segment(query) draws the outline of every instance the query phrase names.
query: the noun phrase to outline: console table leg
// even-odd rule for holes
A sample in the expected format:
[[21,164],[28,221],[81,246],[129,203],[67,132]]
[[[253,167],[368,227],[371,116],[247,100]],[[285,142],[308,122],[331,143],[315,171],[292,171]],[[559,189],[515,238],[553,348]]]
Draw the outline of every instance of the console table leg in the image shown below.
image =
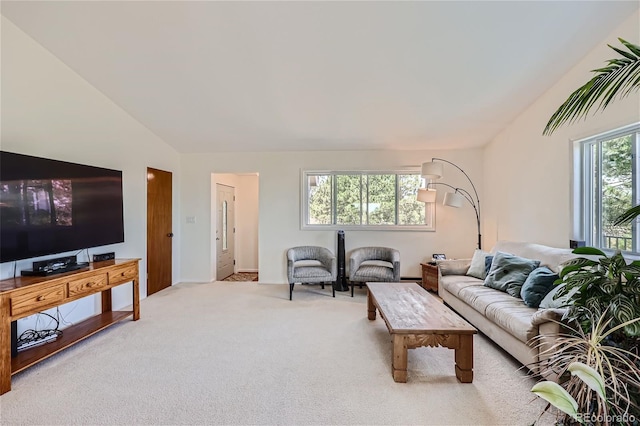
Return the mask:
[[455,365],[456,376],[461,383],[472,383],[473,379],[473,335],[459,335],[459,340],[457,348],[455,348],[455,357],[456,367]]
[[140,311],[139,302],[140,298],[139,293],[139,280],[137,276],[133,281],[133,320],[136,321],[140,318]]
[[367,288],[367,295],[368,315],[368,319],[371,320],[375,320],[376,318],[376,308],[373,302],[373,299],[371,295],[371,293]]
[[101,292],[101,296],[102,312],[108,312],[112,310],[112,294],[111,289],[108,289]]
[[0,297],[0,395],[5,393],[11,390],[11,321],[9,313],[9,297]]
[[407,381],[407,355],[408,349],[405,340],[405,336],[401,335],[393,334],[393,358],[392,363],[393,377],[395,382],[404,383]]

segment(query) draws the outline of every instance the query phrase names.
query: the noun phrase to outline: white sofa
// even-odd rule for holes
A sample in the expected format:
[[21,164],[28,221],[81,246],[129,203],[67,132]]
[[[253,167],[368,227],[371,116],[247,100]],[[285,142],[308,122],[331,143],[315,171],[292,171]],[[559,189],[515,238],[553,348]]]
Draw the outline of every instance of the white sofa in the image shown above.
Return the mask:
[[[501,291],[484,286],[483,280],[465,275],[471,263],[471,259],[439,261],[439,295],[444,302],[534,373],[546,375],[539,367],[546,356],[540,354],[549,344],[553,344],[560,330],[559,322],[564,311],[560,309],[530,308],[520,299]],[[490,253],[503,252],[526,258],[540,261],[540,266],[546,266],[554,272],[558,272],[562,263],[574,257],[570,249],[561,249],[530,243],[499,241]],[[537,347],[533,339],[542,335],[542,347]]]

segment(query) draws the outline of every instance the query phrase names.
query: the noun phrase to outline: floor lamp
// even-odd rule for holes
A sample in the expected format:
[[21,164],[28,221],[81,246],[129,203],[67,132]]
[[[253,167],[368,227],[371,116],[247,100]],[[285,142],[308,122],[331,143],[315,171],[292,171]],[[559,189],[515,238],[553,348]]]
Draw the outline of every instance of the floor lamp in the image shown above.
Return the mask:
[[[436,190],[429,187],[433,185],[443,185],[453,189],[455,192],[446,192],[444,199],[443,204],[447,206],[458,208],[462,206],[465,199],[475,210],[478,233],[478,249],[481,249],[482,242],[480,224],[480,203],[477,191],[472,181],[465,171],[455,164],[447,160],[439,158],[432,158],[431,162],[426,162],[422,164],[422,176],[428,182],[425,188],[419,188],[417,198],[421,202],[435,202],[436,198]],[[469,182],[473,190],[473,196],[469,191],[445,183],[433,182],[433,180],[440,179],[443,175],[443,166],[442,162],[450,164],[462,172]]]

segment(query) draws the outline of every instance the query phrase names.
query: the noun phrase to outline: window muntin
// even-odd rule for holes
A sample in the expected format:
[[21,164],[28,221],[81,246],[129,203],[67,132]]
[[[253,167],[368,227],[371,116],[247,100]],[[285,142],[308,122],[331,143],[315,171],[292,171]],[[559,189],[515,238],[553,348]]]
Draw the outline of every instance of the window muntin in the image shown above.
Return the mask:
[[337,171],[324,172],[306,171],[302,173],[302,227],[306,229],[358,229],[381,230],[393,229],[410,230],[434,230],[434,205],[416,201],[417,190],[423,183],[418,171],[385,172]]
[[640,241],[637,221],[621,226],[614,226],[613,222],[623,212],[634,205],[640,204],[638,153],[640,149],[640,124],[638,124],[576,142],[577,146],[576,152],[580,157],[578,161],[580,184],[575,187],[578,192],[576,199],[581,201],[576,213],[576,222],[581,224],[581,232],[587,245],[607,250],[617,250],[638,253]]

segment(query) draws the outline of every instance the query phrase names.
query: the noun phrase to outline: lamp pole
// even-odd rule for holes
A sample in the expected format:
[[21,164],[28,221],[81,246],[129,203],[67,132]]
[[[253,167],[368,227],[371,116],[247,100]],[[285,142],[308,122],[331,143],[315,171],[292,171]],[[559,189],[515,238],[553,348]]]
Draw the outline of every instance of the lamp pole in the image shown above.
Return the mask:
[[444,162],[453,166],[459,170],[466,177],[470,184],[473,190],[473,194],[475,195],[475,200],[470,192],[462,188],[457,188],[447,184],[441,183],[429,183],[431,184],[440,185],[444,185],[454,189],[455,192],[460,194],[471,204],[475,211],[477,224],[478,234],[478,249],[481,249],[481,232],[480,209],[480,203],[477,191],[475,186],[468,175],[465,171],[455,164],[447,160],[440,158],[433,157],[431,161],[439,161]]

